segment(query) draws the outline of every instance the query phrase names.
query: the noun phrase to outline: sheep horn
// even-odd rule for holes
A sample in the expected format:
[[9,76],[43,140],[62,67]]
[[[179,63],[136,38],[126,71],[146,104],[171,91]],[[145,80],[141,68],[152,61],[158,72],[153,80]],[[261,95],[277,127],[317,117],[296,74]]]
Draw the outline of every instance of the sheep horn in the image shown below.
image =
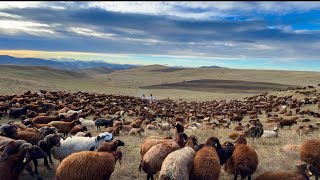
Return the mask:
[[308,172],[307,172],[309,176],[313,176],[313,174],[310,169],[310,165],[307,165],[307,168]]

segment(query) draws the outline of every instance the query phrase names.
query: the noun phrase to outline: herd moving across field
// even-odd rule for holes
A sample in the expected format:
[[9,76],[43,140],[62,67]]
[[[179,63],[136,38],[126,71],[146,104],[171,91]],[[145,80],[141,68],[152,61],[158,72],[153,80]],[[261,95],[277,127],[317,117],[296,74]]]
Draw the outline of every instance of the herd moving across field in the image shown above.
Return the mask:
[[[296,124],[300,126],[294,130],[301,137],[320,130],[320,121],[313,124],[304,115],[320,118],[320,113],[312,110],[301,110],[305,105],[316,104],[320,109],[320,96],[314,86],[291,88],[297,94],[303,94],[303,98],[297,99],[292,96],[279,96],[264,94],[248,97],[241,101],[236,100],[228,101],[224,100],[218,101],[196,102],[176,101],[168,99],[152,100],[138,97],[78,92],[54,91],[26,92],[20,95],[6,95],[0,96],[0,115],[2,119],[9,118],[8,122],[0,124],[0,179],[19,179],[24,170],[41,180],[42,176],[38,173],[39,160],[43,159],[44,167],[50,171],[54,170],[49,166],[53,163],[52,157],[60,163],[55,171],[55,180],[96,180],[109,179],[116,168],[116,162],[121,162],[124,155],[120,148],[128,143],[116,138],[121,135],[136,136],[142,138],[147,131],[158,131],[159,135],[146,137],[140,147],[140,164],[136,164],[137,169],[145,173],[148,180],[156,176],[162,180],[212,180],[219,179],[223,165],[225,172],[232,174],[234,178],[250,179],[259,166],[259,158],[255,148],[247,144],[247,140],[258,141],[262,138],[278,138],[281,130],[286,127],[290,128]],[[282,152],[298,152],[302,163],[296,164],[296,171],[267,171],[256,176],[255,180],[307,180],[313,178],[317,180],[320,174],[320,139],[308,139],[300,145],[290,143],[280,148]],[[230,140],[222,143],[218,137],[212,136],[204,142],[200,143],[197,136],[193,135],[194,130],[209,130],[230,129],[229,136]],[[267,120],[262,122],[257,116],[266,114]],[[243,120],[245,116],[249,116],[249,123],[244,124]],[[273,130],[265,130],[265,126],[273,128]],[[174,128],[174,136],[169,132]],[[290,118],[279,117],[283,115]],[[234,128],[229,127],[236,124]]]

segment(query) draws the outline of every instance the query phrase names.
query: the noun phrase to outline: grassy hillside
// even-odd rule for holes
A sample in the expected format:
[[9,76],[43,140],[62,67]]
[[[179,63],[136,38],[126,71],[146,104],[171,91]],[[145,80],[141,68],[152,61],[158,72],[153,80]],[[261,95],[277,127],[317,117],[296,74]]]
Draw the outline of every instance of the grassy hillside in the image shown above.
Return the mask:
[[[253,95],[259,93],[268,92],[281,89],[291,85],[295,86],[308,85],[312,85],[316,86],[320,81],[320,72],[281,71],[261,70],[241,70],[222,68],[170,68],[158,65],[137,67],[132,69],[115,71],[111,73],[105,69],[88,69],[80,71],[70,71],[47,68],[48,67],[28,66],[0,65],[0,83],[1,87],[0,94],[8,94],[21,93],[27,90],[36,91],[40,89],[80,91],[88,91],[92,92],[141,96],[144,94],[148,97],[151,93],[155,98],[166,98],[203,101],[214,99],[236,99],[240,100],[247,96]],[[187,81],[196,82],[191,85]],[[209,81],[209,84],[202,81],[204,80]],[[227,84],[233,84],[233,87]],[[231,82],[225,80],[232,80]]]

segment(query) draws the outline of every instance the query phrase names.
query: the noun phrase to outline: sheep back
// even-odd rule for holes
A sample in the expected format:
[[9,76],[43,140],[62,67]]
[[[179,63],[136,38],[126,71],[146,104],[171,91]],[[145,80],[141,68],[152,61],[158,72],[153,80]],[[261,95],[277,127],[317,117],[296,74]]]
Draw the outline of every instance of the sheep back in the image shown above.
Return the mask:
[[308,139],[310,140],[306,140],[301,146],[300,151],[300,155],[301,161],[306,162],[315,166],[319,171],[320,169],[320,150],[319,152],[320,146],[320,140],[314,139]]

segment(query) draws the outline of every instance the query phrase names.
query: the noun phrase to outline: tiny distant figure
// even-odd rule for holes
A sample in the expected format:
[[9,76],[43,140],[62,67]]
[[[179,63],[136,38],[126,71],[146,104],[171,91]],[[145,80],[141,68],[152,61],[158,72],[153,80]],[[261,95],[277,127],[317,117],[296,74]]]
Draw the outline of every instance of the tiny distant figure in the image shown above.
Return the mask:
[[143,99],[145,99],[145,95],[143,93]]

